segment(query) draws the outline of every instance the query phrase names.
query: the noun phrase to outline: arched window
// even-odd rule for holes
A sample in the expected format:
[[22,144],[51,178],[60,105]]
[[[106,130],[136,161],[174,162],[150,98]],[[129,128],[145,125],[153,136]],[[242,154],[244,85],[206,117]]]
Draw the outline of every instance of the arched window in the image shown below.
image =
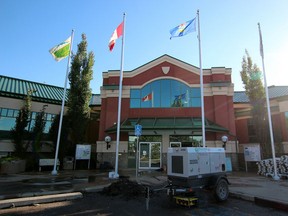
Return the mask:
[[159,108],[180,107],[201,107],[200,92],[200,88],[190,87],[183,83],[176,80],[170,79],[160,79],[162,80],[157,80],[150,83],[146,85],[141,89],[131,89],[130,94],[130,108]]

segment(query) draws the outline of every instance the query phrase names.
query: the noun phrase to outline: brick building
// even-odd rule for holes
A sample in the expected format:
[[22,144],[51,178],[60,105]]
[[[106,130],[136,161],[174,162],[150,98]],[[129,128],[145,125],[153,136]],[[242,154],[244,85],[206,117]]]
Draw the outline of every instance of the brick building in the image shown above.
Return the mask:
[[[164,55],[156,59],[131,71],[124,71],[123,75],[121,119],[119,153],[119,167],[134,168],[135,164],[137,140],[135,134],[135,125],[139,123],[142,127],[142,134],[139,140],[139,169],[158,169],[166,165],[166,155],[168,147],[179,146],[185,147],[192,146],[203,146],[202,141],[202,135],[200,81],[200,69],[194,66],[172,57],[168,55]],[[223,67],[214,67],[212,68],[203,70],[203,86],[205,109],[205,116],[206,146],[214,147],[223,145],[221,138],[224,135],[228,136],[230,141],[227,144],[227,152],[236,152],[235,137],[236,133],[233,104],[233,97],[234,89],[231,80],[231,69]],[[103,73],[103,85],[101,89],[101,110],[99,139],[97,143],[97,148],[98,160],[103,161],[109,161],[113,164],[115,159],[117,119],[118,111],[119,79],[120,71],[109,71]],[[104,140],[106,136],[110,136],[112,141],[107,145]]]

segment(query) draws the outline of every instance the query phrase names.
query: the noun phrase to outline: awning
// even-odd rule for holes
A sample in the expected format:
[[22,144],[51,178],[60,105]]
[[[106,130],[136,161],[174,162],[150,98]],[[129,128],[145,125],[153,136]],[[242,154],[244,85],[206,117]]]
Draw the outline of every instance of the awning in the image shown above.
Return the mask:
[[[180,117],[176,117],[172,118],[128,118],[121,123],[120,131],[123,132],[131,132],[135,131],[135,125],[140,124],[142,127],[142,131],[145,130],[154,130],[152,131],[161,130],[189,130],[197,132],[201,132],[202,130],[202,119],[199,117],[190,117],[186,118]],[[214,132],[228,132],[229,130],[209,120],[205,119],[205,131]],[[117,125],[115,125],[105,130],[106,133],[115,133],[117,130]]]

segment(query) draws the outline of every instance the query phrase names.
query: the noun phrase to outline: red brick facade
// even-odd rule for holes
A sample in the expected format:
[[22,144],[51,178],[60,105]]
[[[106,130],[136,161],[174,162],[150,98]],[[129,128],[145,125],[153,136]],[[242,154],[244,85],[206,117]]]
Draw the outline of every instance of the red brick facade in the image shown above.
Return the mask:
[[[122,107],[121,110],[121,122],[127,118],[164,117],[201,117],[201,108],[147,108],[143,109],[137,108],[130,109],[130,94],[129,90],[135,86],[142,87],[146,84],[154,80],[166,78],[175,79],[190,86],[200,87],[200,69],[172,57],[165,55],[132,71],[124,72],[123,79]],[[229,134],[235,135],[236,133],[233,104],[233,85],[231,82],[231,69],[223,68],[212,68],[203,70],[205,118],[229,130]],[[106,135],[105,130],[111,127],[117,122],[118,106],[118,99],[119,71],[109,71],[103,73],[103,85],[101,91],[101,114],[100,125],[99,140],[103,140]],[[213,140],[218,139],[216,134],[207,133],[207,140]],[[163,67],[169,67],[169,71],[166,75],[163,71]],[[116,134],[111,134],[112,139],[116,139]],[[125,135],[121,132],[121,140]],[[117,87],[114,89],[108,89],[112,86]]]

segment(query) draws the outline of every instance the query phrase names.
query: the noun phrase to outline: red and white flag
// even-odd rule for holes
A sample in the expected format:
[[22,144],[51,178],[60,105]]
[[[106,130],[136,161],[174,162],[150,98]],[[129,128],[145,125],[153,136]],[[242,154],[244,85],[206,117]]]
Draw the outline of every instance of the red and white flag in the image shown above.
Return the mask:
[[142,100],[143,102],[152,100],[153,96],[152,91],[151,93],[143,97]]
[[122,22],[114,31],[110,39],[109,43],[108,47],[109,45],[109,50],[112,51],[116,42],[116,41],[119,37],[123,35],[123,30],[124,22]]

